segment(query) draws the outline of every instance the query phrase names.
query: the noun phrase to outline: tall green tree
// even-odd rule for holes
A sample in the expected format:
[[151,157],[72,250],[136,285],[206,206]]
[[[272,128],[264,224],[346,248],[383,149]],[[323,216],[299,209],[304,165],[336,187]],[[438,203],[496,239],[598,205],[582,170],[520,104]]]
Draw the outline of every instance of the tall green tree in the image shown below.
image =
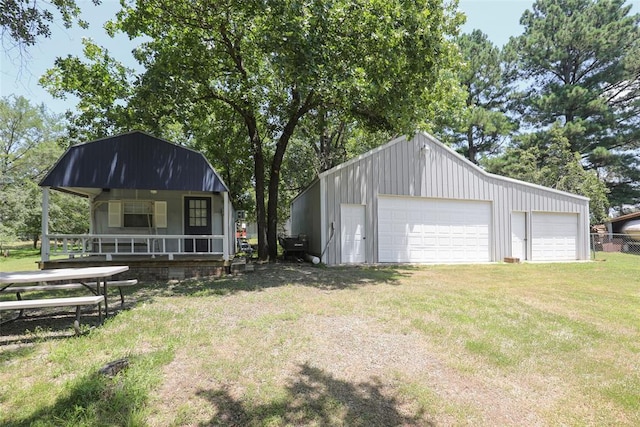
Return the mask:
[[312,167],[301,169],[311,171],[311,179],[321,172],[329,169],[346,160],[347,152],[345,144],[350,129],[353,125],[345,115],[326,110],[322,108],[318,108],[307,115],[298,126],[297,133],[300,139],[299,144],[307,144],[311,150],[306,156],[306,162],[300,156],[300,152],[308,151],[303,147],[296,147],[292,154],[292,168],[297,168],[310,161]]
[[[231,201],[236,210],[254,212],[255,202],[251,189],[253,167],[251,159],[251,148],[246,137],[246,132],[235,111],[221,106],[217,111],[206,115],[198,114],[185,118],[185,132],[191,136],[189,146],[201,152],[211,161],[229,189]],[[195,111],[208,112],[207,108]]]
[[[570,150],[581,154],[587,168],[596,169],[611,191],[609,196],[612,203],[640,203],[640,192],[637,150],[640,144],[640,15],[630,15],[631,6],[621,0],[536,0],[532,9],[525,12],[520,21],[524,28],[524,33],[511,41],[510,49],[517,53],[522,76],[528,84],[527,96],[523,97],[524,119],[532,128],[545,129],[557,122],[561,123],[563,133],[569,142]],[[543,145],[547,139],[541,137],[540,141]]]
[[455,52],[448,37],[456,33],[460,20],[453,3],[446,8],[441,0],[405,1],[361,0],[357,1],[281,0],[270,2],[229,0],[222,2],[202,0],[191,1],[146,0],[133,2],[120,13],[119,27],[133,37],[142,36],[150,38],[136,54],[146,70],[140,77],[133,102],[140,112],[143,105],[155,122],[177,113],[205,107],[209,114],[223,108],[232,109],[245,130],[252,155],[260,258],[275,258],[277,251],[277,224],[278,192],[283,160],[289,143],[301,120],[310,112],[329,109],[338,115],[347,114],[368,127],[394,129],[397,133],[414,131],[426,107],[421,101],[426,93],[435,86],[442,68],[454,68]]
[[[43,105],[35,106],[23,97],[10,96],[0,99],[0,225],[0,230],[6,237],[30,238],[37,245],[41,230],[41,194],[38,183],[63,152],[60,141],[64,127],[63,117],[49,113]],[[56,194],[52,199],[51,232],[84,233],[88,227],[88,209],[86,200],[62,194]]]
[[608,216],[609,204],[607,197],[608,190],[604,183],[593,170],[585,170],[581,156],[577,152],[573,151],[561,125],[557,123],[545,132],[530,133],[522,136],[517,143],[506,149],[502,155],[485,159],[484,166],[490,172],[580,195],[590,198],[590,220],[593,225],[604,222]]
[[25,179],[34,180],[42,177],[51,161],[55,161],[56,142],[62,128],[60,124],[61,118],[48,113],[44,105],[34,106],[23,96],[11,96],[0,98],[0,186],[18,182]]
[[40,84],[44,87],[55,97],[64,99],[70,94],[79,99],[76,110],[66,112],[68,125],[67,134],[68,143],[81,142],[104,137],[142,127],[135,120],[135,114],[129,107],[129,102],[133,94],[133,85],[136,77],[135,72],[114,58],[109,51],[97,45],[89,39],[82,39],[84,60],[71,55],[55,60],[54,67],[48,70],[40,79]]
[[[287,194],[286,199],[290,200],[315,179],[317,175],[342,163],[349,159],[364,153],[398,136],[400,132],[392,128],[372,128],[364,125],[348,111],[334,111],[326,107],[313,110],[302,119],[291,142],[292,146],[285,156],[285,163],[283,167],[283,174],[287,179],[280,194]],[[455,70],[444,66],[439,69],[436,82],[421,98],[422,107],[420,121],[417,126],[421,130],[436,133],[448,123],[454,122],[460,118],[460,112],[464,107],[465,91],[460,85]],[[288,211],[285,218],[281,218],[281,223],[288,218]]]
[[501,146],[516,128],[514,120],[507,115],[514,76],[512,68],[499,48],[492,43],[484,33],[479,30],[475,30],[468,34],[462,34],[456,40],[464,62],[458,73],[460,83],[466,91],[466,97],[462,115],[446,126],[444,139],[452,144],[462,154],[474,163],[478,164],[480,157],[497,153]]
[[235,114],[231,109],[222,107],[214,111],[200,100],[185,100],[181,108],[166,110],[167,105],[149,105],[146,101],[132,102],[134,95],[139,99],[149,99],[145,92],[156,90],[141,83],[141,77],[112,56],[109,51],[97,45],[90,40],[84,39],[83,58],[71,56],[56,59],[54,66],[41,77],[40,82],[54,97],[63,98],[70,94],[79,99],[76,110],[66,112],[67,126],[65,140],[68,145],[105,137],[135,129],[150,132],[156,136],[200,150],[221,174],[230,190],[230,196],[235,208],[247,210],[252,199],[247,196],[251,180],[246,168],[249,158],[245,133],[241,134],[237,118],[229,118],[229,114]]
[[290,148],[285,156],[282,167],[282,175],[286,177],[281,184],[280,194],[282,201],[280,212],[279,222],[284,223],[289,217],[289,211],[290,201],[317,178],[319,174],[388,141],[393,137],[393,133],[385,130],[370,130],[361,126],[356,122],[346,123],[328,113],[320,118],[315,114],[310,114],[302,121],[290,143]]

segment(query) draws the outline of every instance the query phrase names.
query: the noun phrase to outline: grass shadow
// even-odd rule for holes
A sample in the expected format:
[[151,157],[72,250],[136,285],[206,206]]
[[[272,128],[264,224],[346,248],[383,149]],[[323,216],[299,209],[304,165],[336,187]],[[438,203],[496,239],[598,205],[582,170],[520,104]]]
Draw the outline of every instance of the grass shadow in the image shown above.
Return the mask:
[[[69,311],[60,311],[60,308],[28,310],[33,314],[27,314],[20,318],[0,326],[0,357],[0,361],[5,357],[5,353],[11,353],[16,354],[13,348],[5,348],[17,345],[21,348],[41,342],[74,338],[76,334],[73,326],[76,314]],[[97,310],[83,312],[80,321],[81,331],[87,331],[100,325],[97,314]]]
[[145,285],[129,295],[139,302],[147,302],[155,297],[182,296],[192,296],[197,297],[215,295],[223,296],[241,292],[259,292],[268,288],[292,285],[310,287],[330,291],[354,290],[364,286],[399,283],[404,276],[410,275],[410,271],[416,267],[408,266],[362,266],[325,268],[303,264],[278,264],[257,265],[254,271],[235,276],[227,276],[212,278],[187,279],[180,281],[172,281]]
[[79,379],[70,388],[67,392],[52,405],[44,408],[24,418],[15,420],[6,420],[2,425],[16,427],[26,427],[34,425],[127,425],[127,421],[137,409],[137,405],[126,390],[121,387],[117,378],[112,379],[96,373]]
[[225,425],[241,426],[250,425],[291,425],[352,426],[430,426],[434,424],[424,418],[423,412],[405,416],[400,409],[400,402],[394,397],[386,395],[383,386],[376,380],[354,384],[336,378],[322,370],[304,363],[300,368],[298,378],[286,387],[286,397],[267,404],[257,405],[234,398],[226,389],[198,391],[198,395],[206,399],[216,409],[216,416],[200,426]]
[[[9,321],[0,326],[0,347],[15,344],[30,344],[46,340],[63,339],[72,337],[76,335],[73,326],[75,318],[75,307],[53,307],[45,308],[26,309],[22,317],[11,320],[17,316],[18,310],[0,312],[0,321]],[[130,297],[129,301],[125,298],[125,305],[121,306],[117,287],[109,288],[109,316],[106,316],[104,304],[102,308],[103,322],[123,311],[133,308],[136,289],[125,289],[124,293]],[[81,331],[85,331],[102,326],[98,319],[98,311],[95,307],[83,306],[81,314],[80,323]],[[59,298],[86,295],[86,291],[80,290],[69,291],[63,290],[59,291],[46,291],[30,292],[28,299],[49,298]],[[3,300],[11,300],[16,299],[11,294],[2,295]]]
[[146,414],[145,410],[149,394],[153,381],[146,378],[147,372],[155,372],[157,367],[167,362],[168,354],[159,353],[142,356],[134,356],[130,358],[130,368],[113,376],[109,376],[102,374],[97,371],[80,377],[70,381],[55,402],[21,418],[0,420],[2,426],[25,427],[36,425],[61,425],[70,426],[74,425],[97,426],[143,425]]

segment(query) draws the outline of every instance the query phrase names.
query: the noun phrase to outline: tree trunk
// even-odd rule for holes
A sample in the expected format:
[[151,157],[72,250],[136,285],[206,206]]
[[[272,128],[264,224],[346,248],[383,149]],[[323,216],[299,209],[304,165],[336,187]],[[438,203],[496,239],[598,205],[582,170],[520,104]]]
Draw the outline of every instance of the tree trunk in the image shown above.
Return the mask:
[[473,129],[474,128],[470,127],[467,132],[468,153],[468,158],[472,163],[477,164],[478,164],[477,159],[477,148],[475,145],[473,135]]
[[267,220],[265,205],[265,173],[264,156],[261,147],[259,151],[254,152],[255,187],[256,205],[256,215],[258,239],[258,256],[260,260],[267,260],[269,256],[269,252],[267,234]]
[[285,151],[292,133],[287,133],[288,125],[278,141],[271,168],[268,190],[267,225],[267,237],[269,256],[270,261],[275,261],[277,257],[277,229],[278,217],[277,212],[279,191],[280,171]]
[[244,116],[251,142],[254,159],[254,168],[256,207],[256,216],[258,239],[258,259],[267,261],[269,254],[267,235],[265,203],[265,168],[264,155],[255,117],[249,116]]
[[[276,144],[276,148],[272,162],[269,183],[269,195],[267,217],[267,237],[269,256],[270,261],[275,261],[277,257],[277,231],[278,217],[277,213],[280,176],[280,171],[286,149],[289,141],[300,119],[305,113],[309,111],[312,94],[310,94],[305,101],[290,118]],[[298,100],[298,94],[294,92],[293,98]]]

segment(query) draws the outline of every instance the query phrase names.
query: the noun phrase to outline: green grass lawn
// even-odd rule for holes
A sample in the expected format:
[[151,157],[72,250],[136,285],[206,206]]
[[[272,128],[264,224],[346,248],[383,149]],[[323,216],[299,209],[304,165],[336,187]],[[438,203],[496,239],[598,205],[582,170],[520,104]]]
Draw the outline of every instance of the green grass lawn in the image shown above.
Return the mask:
[[[455,266],[326,268],[283,264],[266,266],[246,275],[219,279],[147,284],[131,290],[127,296],[128,307],[80,337],[73,337],[71,316],[31,318],[0,328],[0,425],[85,426],[121,425],[140,426],[216,425],[259,426],[311,425],[321,426],[420,425],[640,425],[640,257],[626,254],[607,254],[595,262],[583,263]],[[96,373],[105,363],[126,357],[130,367],[112,378]]]
[[[8,256],[0,256],[0,271],[24,271],[37,270],[39,269],[40,255],[40,248],[34,249],[32,242],[17,242],[10,245],[3,246],[3,250],[7,250]],[[64,258],[64,255],[54,255],[49,258],[54,259]]]
[[20,271],[37,270],[40,259],[40,254],[39,249],[33,249],[33,243],[16,243],[4,248],[7,252],[9,256],[0,256],[0,271]]

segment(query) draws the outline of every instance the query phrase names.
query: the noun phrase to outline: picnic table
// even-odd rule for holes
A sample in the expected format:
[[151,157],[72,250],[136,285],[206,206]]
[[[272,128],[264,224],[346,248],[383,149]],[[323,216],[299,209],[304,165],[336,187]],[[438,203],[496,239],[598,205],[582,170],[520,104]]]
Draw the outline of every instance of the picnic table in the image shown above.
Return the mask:
[[[105,315],[108,315],[107,289],[110,284],[120,287],[136,284],[137,280],[110,282],[108,278],[128,270],[129,266],[105,266],[101,267],[66,268],[45,270],[10,272],[0,272],[0,292],[16,292],[17,301],[0,301],[0,310],[21,310],[17,318],[21,317],[23,310],[30,308],[39,308],[57,306],[76,306],[76,327],[79,320],[80,306],[91,305],[98,305],[100,321],[102,321],[101,306],[104,302]],[[39,291],[72,289],[85,288],[91,291],[92,295],[84,297],[47,298],[23,300],[20,294],[29,291]],[[78,283],[61,283],[66,281],[75,281]],[[32,284],[26,287],[20,285]],[[123,302],[122,289],[120,293]]]

